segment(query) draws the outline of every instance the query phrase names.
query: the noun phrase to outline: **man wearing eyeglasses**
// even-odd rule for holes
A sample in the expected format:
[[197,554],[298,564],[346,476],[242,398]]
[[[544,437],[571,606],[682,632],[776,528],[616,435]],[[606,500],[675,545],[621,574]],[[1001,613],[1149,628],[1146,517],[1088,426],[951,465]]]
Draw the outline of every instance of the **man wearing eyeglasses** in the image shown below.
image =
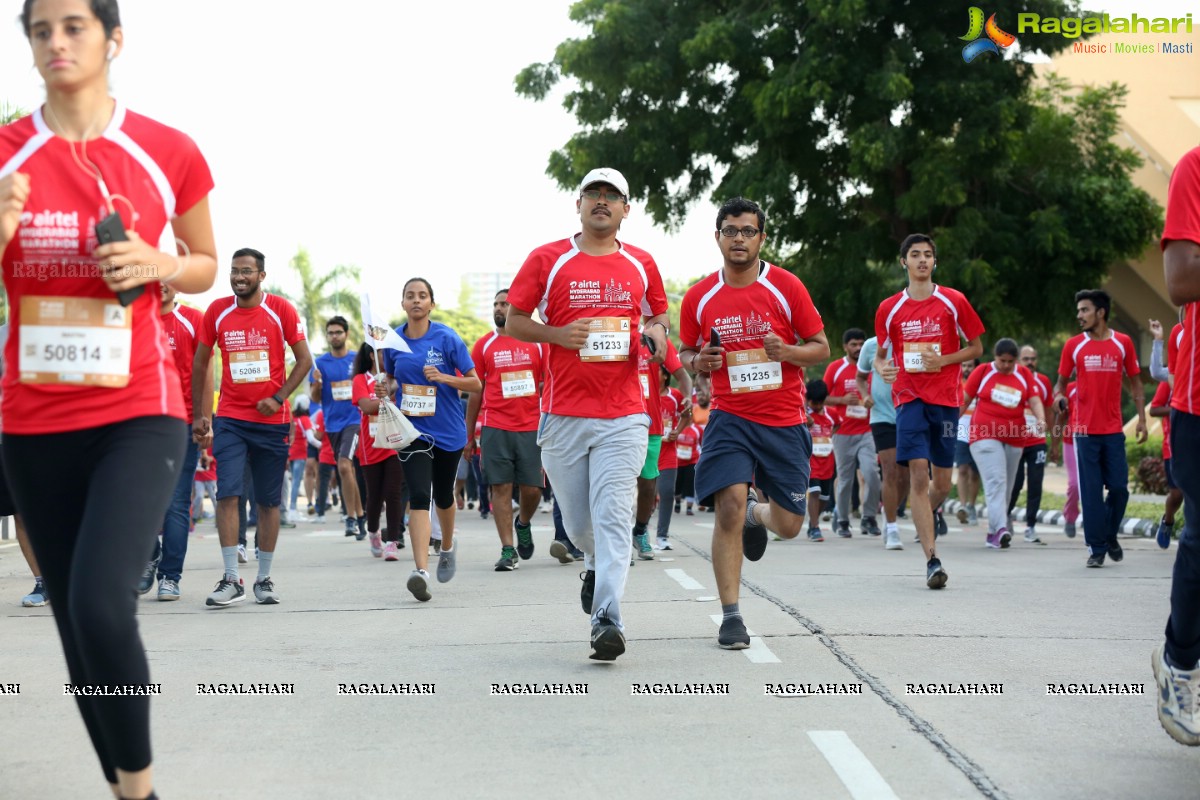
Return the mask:
[[[303,324],[291,302],[263,291],[266,258],[258,251],[246,247],[234,253],[229,280],[235,296],[215,300],[206,311],[198,333],[192,377],[193,406],[197,411],[192,433],[198,443],[212,431],[214,457],[218,460],[217,525],[224,566],[223,576],[205,602],[210,607],[223,607],[245,600],[244,586],[238,572],[238,515],[245,465],[249,464],[258,512],[258,576],[252,589],[259,604],[276,604],[280,601],[270,574],[279,531],[283,478],[289,451],[290,409],[286,399],[301,385],[313,363]],[[222,349],[222,375],[218,413],[211,426],[213,395],[204,388],[214,346]],[[290,374],[285,376],[285,343],[290,346],[296,362]]]
[[[508,334],[522,341],[549,343],[538,438],[544,468],[555,490],[569,537],[586,554],[580,603],[592,622],[590,659],[612,661],[626,650],[620,607],[633,548],[628,527],[633,514],[636,480],[646,460],[649,424],[638,376],[638,346],[643,319],[645,334],[654,345],[654,361],[659,364],[667,351],[667,298],[657,266],[650,254],[617,239],[621,223],[630,212],[628,182],[617,169],[603,168],[590,171],[580,183],[576,209],[582,223],[581,233],[537,248],[526,259],[509,291]],[[531,319],[536,307],[543,322]]]
[[310,377],[312,402],[319,402],[324,412],[325,435],[329,436],[334,456],[337,460],[338,484],[341,488],[346,507],[345,536],[355,536],[359,542],[367,536],[366,519],[359,494],[353,460],[360,433],[360,412],[351,399],[355,353],[348,348],[348,322],[343,316],[335,316],[326,323],[326,337],[330,348],[329,352],[317,357]]
[[[769,530],[788,540],[800,532],[806,511],[812,440],[805,423],[803,368],[826,361],[830,352],[821,317],[802,282],[793,274],[758,258],[764,239],[765,215],[758,205],[741,197],[727,201],[718,211],[715,238],[724,260],[723,268],[689,288],[683,300],[680,315],[681,361],[687,369],[712,375],[712,407],[695,476],[696,497],[714,496],[716,512],[711,559],[724,612],[717,643],[724,649],[746,649],[751,642],[738,605],[742,558],[757,562],[764,554]],[[768,502],[760,502],[752,482],[765,492]]]

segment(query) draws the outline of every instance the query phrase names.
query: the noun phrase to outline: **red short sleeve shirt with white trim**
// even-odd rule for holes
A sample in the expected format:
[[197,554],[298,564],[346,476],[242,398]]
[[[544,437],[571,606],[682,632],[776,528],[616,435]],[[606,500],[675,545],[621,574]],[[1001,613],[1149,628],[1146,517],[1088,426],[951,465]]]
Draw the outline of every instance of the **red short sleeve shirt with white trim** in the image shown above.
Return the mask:
[[876,312],[875,329],[879,349],[884,352],[889,344],[894,345],[894,362],[900,368],[892,389],[895,406],[919,399],[930,405],[961,406],[961,365],[949,363],[937,372],[929,373],[905,368],[905,360],[918,357],[921,350],[931,349],[945,357],[962,349],[962,340],[970,341],[983,335],[985,329],[972,305],[961,292],[947,287],[935,285],[931,296],[923,300],[913,300],[906,289],[885,300]]
[[[1165,222],[1161,242],[1163,250],[1172,240],[1182,240],[1200,244],[1200,147],[1196,147],[1184,154],[1173,170],[1169,185]],[[1168,357],[1171,372],[1175,379],[1172,401],[1173,408],[1192,415],[1200,415],[1200,302],[1186,304],[1182,335],[1179,339],[1177,357]]]
[[328,465],[335,466],[337,462],[332,450],[332,441],[330,435],[325,432],[323,410],[319,410],[313,417],[313,422],[314,430],[320,437],[321,444],[319,448],[318,463]]
[[[1158,385],[1151,403],[1151,408],[1169,408],[1171,401],[1171,387],[1169,381],[1162,381]],[[1163,438],[1162,455],[1164,460],[1172,459],[1170,443],[1170,416],[1159,417],[1161,425]]]
[[[1043,412],[1046,417],[1047,426],[1051,422],[1050,418],[1051,414],[1050,410],[1053,388],[1049,379],[1043,374],[1031,371],[1034,383],[1033,390],[1030,397],[1036,396],[1043,403]],[[1028,447],[1047,443],[1045,433],[1038,435],[1034,433],[1035,415],[1029,405],[1029,398],[1027,398],[1024,413],[1027,426],[1027,430],[1030,434],[1026,438],[1022,446]]]
[[[360,410],[360,429],[356,451],[360,464],[365,466],[380,463],[387,459],[396,457],[396,450],[374,447],[375,428],[377,417],[368,415]],[[375,377],[368,373],[359,373],[352,378],[352,401],[357,408],[360,399],[375,399]]]
[[1003,374],[996,367],[994,361],[977,366],[968,379],[964,390],[967,396],[974,396],[978,401],[971,418],[969,429],[969,443],[991,438],[1016,447],[1024,447],[1026,436],[1025,408],[1029,398],[1036,395],[1035,379],[1026,367],[1018,364],[1010,374]]
[[179,375],[187,422],[193,422],[192,392],[191,381],[196,346],[195,341],[203,319],[203,312],[193,307],[177,304],[173,310],[167,314],[161,315],[161,320],[168,345],[174,356],[176,368]]
[[293,418],[293,438],[289,450],[289,461],[300,460],[306,460],[308,443],[306,435],[307,431],[312,429],[312,422],[308,415],[300,415]]
[[658,463],[658,467],[660,471],[678,468],[679,463],[674,441],[667,441],[665,437],[678,425],[683,406],[682,394],[675,387],[669,387],[667,392],[660,394],[660,424],[663,429],[664,438],[660,448]]
[[[861,399],[857,386],[857,360],[852,361],[846,356],[827,365],[823,380],[829,391],[829,398],[851,396]],[[870,411],[860,403],[858,406],[826,405],[825,410],[840,423],[836,435],[852,436],[870,433]]]
[[524,342],[493,331],[476,341],[471,353],[478,377],[483,381],[484,387],[478,419],[483,427],[515,432],[537,431],[540,414],[539,386],[542,382],[544,365],[543,352],[548,345]]
[[763,261],[756,281],[748,286],[734,287],[727,284],[721,269],[692,286],[684,296],[680,313],[680,339],[685,349],[707,346],[712,328],[718,329],[726,362],[712,373],[712,408],[767,426],[793,426],[805,423],[803,399],[804,376],[801,368],[788,363],[772,363],[766,360],[763,341],[767,334],[774,333],[788,345],[796,345],[823,331],[823,322],[805,286],[793,273]]
[[1078,391],[1078,403],[1074,423],[1075,435],[1104,435],[1122,432],[1121,395],[1123,376],[1139,375],[1140,371],[1136,350],[1130,337],[1122,333],[1110,330],[1110,336],[1102,340],[1096,339],[1086,332],[1072,337],[1063,347],[1058,373],[1066,380],[1075,374]]
[[[127,307],[122,307],[100,278],[93,250],[97,247],[94,226],[110,213],[95,176],[77,166],[79,147],[53,134],[38,111],[0,129],[0,179],[18,171],[31,177],[30,195],[13,238],[0,256],[12,330],[6,346],[2,417],[5,432],[20,434],[54,433],[92,428],[143,416],[170,416],[183,419],[186,413],[173,353],[169,349],[160,318],[161,298],[157,281],[145,285],[145,291]],[[87,157],[98,168],[110,192],[123,198],[115,203],[124,227],[154,245],[163,240],[169,222],[198,204],[214,186],[208,166],[193,141],[184,134],[117,105],[108,128],[87,144]],[[69,347],[80,338],[69,330],[83,331],[89,346]],[[46,408],[69,408],[69,413],[46,413]]]
[[592,319],[598,331],[581,352],[549,344],[541,410],[560,415],[612,419],[644,412],[640,382],[637,378],[639,330],[642,317],[663,314],[667,312],[667,301],[659,270],[650,254],[631,245],[621,243],[617,252],[602,256],[589,256],[578,249],[575,237],[540,246],[529,255],[511,285],[508,297],[510,305],[529,313],[536,309],[546,325],[559,328],[581,319]]
[[266,424],[287,424],[290,420],[290,408],[286,402],[275,415],[264,417],[256,408],[258,402],[275,394],[281,389],[286,379],[286,347],[305,339],[304,325],[290,302],[276,295],[263,293],[261,304],[251,308],[238,308],[236,297],[230,296],[214,301],[205,313],[199,336],[199,342],[209,347],[219,347],[222,352],[222,375],[218,416]]
[[[647,435],[664,435],[664,414],[661,396],[658,390],[658,375],[659,365],[651,361],[652,355],[639,339],[638,375],[645,412],[651,418]],[[672,375],[683,367],[674,344],[668,339],[667,344],[667,354],[662,364]]]
[[818,455],[817,450],[822,445],[832,446],[832,438],[835,434],[836,422],[827,407],[818,412],[808,412],[809,431],[814,443],[814,451],[810,459],[810,479],[825,480],[834,478],[836,466],[835,459],[831,449],[827,455]]
[[678,466],[681,467],[694,464],[699,460],[701,429],[694,423],[681,431],[674,444]]

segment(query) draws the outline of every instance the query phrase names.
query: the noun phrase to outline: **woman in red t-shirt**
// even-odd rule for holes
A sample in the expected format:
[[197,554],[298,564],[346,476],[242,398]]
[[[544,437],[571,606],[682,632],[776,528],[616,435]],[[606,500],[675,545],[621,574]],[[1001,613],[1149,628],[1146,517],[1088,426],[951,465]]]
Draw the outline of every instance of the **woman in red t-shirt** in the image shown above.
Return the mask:
[[[313,426],[309,413],[309,401],[307,397],[299,396],[293,408],[293,419],[288,459],[288,466],[291,484],[289,511],[285,521],[297,522],[299,517],[297,506],[300,489],[304,483],[309,443],[307,437]],[[308,504],[312,505],[311,487],[305,487],[310,490],[306,493]]]
[[[190,295],[209,290],[216,274],[215,248],[207,197],[214,183],[197,147],[188,136],[129,110],[108,95],[110,63],[121,55],[124,39],[116,0],[26,0],[20,17],[34,63],[46,87],[46,102],[34,113],[0,129],[0,250],[12,330],[7,346],[3,396],[4,453],[10,485],[46,581],[73,686],[148,685],[149,670],[135,620],[135,590],[180,476],[189,435],[179,377],[160,322],[160,281]],[[126,798],[152,797],[149,694],[100,698],[95,691],[75,697],[112,792]],[[156,246],[169,223],[182,245],[162,253]],[[71,480],[63,480],[63,464],[72,464]]]
[[[407,503],[403,467],[396,450],[374,447],[374,439],[380,402],[375,395],[374,350],[369,344],[364,343],[358,352],[352,368],[352,400],[361,412],[361,424],[357,456],[365,479],[366,497],[365,509],[371,554],[389,561],[399,561],[398,549],[404,548],[404,513]],[[381,514],[386,506],[387,527],[381,536],[380,527]]]
[[1026,439],[1029,435],[1023,409],[1028,405],[1035,418],[1038,433],[1045,431],[1045,409],[1039,397],[1032,373],[1025,366],[1017,364],[1018,347],[1014,339],[1002,338],[994,346],[994,361],[979,365],[971,374],[964,389],[960,413],[964,413],[974,398],[979,399],[971,419],[969,433],[970,453],[976,464],[983,485],[988,514],[989,532],[986,539],[987,547],[995,549],[1007,548],[1011,539],[1007,507]]

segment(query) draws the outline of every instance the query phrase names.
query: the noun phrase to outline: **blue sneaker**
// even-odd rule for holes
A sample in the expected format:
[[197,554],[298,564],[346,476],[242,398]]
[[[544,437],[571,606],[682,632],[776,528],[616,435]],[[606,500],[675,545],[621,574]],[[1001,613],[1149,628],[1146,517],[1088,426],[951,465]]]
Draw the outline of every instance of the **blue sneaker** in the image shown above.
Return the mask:
[[1173,526],[1168,524],[1164,516],[1160,521],[1156,534],[1156,542],[1161,549],[1168,549],[1171,542]]

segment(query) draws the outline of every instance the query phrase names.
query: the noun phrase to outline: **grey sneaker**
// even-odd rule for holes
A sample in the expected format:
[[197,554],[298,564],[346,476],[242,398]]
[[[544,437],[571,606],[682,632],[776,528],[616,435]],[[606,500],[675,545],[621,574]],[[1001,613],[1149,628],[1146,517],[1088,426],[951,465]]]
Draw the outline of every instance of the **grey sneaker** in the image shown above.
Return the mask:
[[648,533],[644,533],[634,537],[635,546],[637,550],[637,555],[640,560],[654,560],[654,555],[653,550],[649,542],[649,537]]
[[148,593],[154,584],[158,566],[162,555],[149,561],[142,575],[137,588],[138,594],[141,595]]
[[504,546],[502,550],[501,556],[495,564],[495,571],[500,572],[516,570],[519,566],[519,560],[517,551],[514,547]]
[[1073,522],[1064,522],[1064,533],[1067,538],[1075,538],[1076,534],[1076,524]]
[[550,544],[549,551],[550,556],[558,559],[563,564],[568,564],[573,563],[575,559],[571,554],[565,542],[559,540],[555,540]]
[[457,553],[461,545],[456,541],[452,549],[440,551],[437,569],[437,578],[440,583],[447,583],[455,576],[456,570],[456,559]]
[[239,578],[234,579],[227,575],[223,575],[215,589],[206,599],[206,605],[214,607],[224,607],[245,600],[244,582]]
[[237,553],[238,563],[241,564],[248,563],[248,560],[246,546],[242,544],[238,545]]
[[44,580],[39,579],[35,581],[35,585],[32,592],[22,598],[21,603],[23,607],[41,607],[49,604],[49,597],[45,587]]
[[178,600],[181,595],[178,582],[164,577],[159,583],[157,598],[160,601],[169,601]]
[[276,592],[273,582],[269,576],[257,579],[253,586],[253,590],[255,597],[257,603],[269,605],[277,604],[280,602],[280,598]]
[[424,602],[431,599],[431,594],[428,589],[428,584],[429,574],[424,570],[414,569],[410,575],[406,587],[413,595],[418,600]]
[[1033,528],[1027,528],[1024,535],[1024,540],[1026,543],[1037,544],[1044,544],[1037,535]]
[[973,505],[969,505],[967,511],[967,515],[968,517],[967,524],[974,525],[978,523],[978,513],[976,507]]

